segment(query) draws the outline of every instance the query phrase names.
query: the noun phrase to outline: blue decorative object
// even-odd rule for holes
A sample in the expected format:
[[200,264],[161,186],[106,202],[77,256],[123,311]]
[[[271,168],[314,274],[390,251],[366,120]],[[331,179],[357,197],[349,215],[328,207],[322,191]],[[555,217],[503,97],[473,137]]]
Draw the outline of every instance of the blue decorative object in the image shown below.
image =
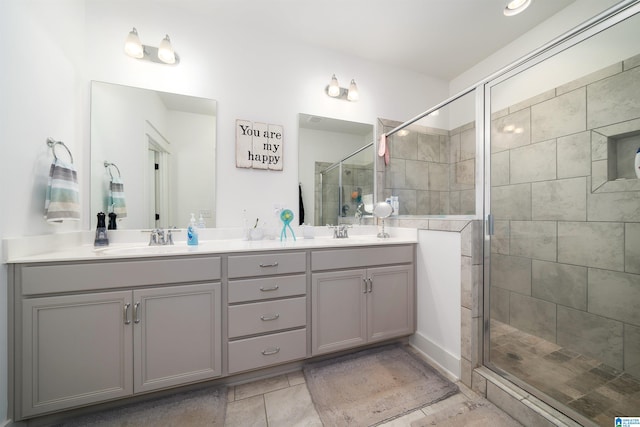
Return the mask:
[[280,214],[280,218],[283,222],[283,226],[280,237],[280,240],[286,240],[286,228],[288,227],[291,231],[294,241],[297,240],[293,230],[290,225],[291,221],[294,219],[294,215],[292,211],[288,209],[284,209]]

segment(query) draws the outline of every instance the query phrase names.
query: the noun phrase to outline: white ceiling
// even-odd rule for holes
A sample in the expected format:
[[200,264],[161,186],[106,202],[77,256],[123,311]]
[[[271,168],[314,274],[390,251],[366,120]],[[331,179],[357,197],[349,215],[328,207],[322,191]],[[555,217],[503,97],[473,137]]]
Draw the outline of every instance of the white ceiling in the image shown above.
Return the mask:
[[577,0],[533,0],[527,11],[512,17],[505,17],[502,12],[507,0],[157,0],[201,14],[211,14],[212,21],[223,19],[226,24],[250,28],[252,32],[266,32],[271,35],[295,39],[307,44],[338,51],[346,54],[411,70],[449,81],[567,6]]

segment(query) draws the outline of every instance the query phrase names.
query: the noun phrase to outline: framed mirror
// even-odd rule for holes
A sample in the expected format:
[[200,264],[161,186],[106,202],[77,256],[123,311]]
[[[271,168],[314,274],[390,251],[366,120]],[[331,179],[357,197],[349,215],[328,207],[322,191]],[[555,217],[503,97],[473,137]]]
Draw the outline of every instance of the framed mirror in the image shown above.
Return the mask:
[[373,206],[374,183],[374,150],[373,137],[374,125],[299,113],[298,135],[300,204],[300,223],[315,225],[322,225],[344,223],[357,223],[359,218],[368,213],[364,206],[369,206],[369,215]]
[[185,227],[192,213],[203,218],[207,227],[215,227],[216,149],[216,100],[93,81],[91,92],[91,225],[98,212],[116,213],[117,228],[136,229]]

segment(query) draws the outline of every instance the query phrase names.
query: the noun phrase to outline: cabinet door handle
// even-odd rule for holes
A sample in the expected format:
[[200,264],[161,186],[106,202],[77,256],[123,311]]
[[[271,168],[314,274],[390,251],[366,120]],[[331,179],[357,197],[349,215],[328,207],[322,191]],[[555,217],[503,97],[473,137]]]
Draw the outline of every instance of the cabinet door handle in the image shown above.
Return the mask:
[[124,316],[124,323],[125,325],[129,325],[131,322],[131,320],[129,318],[129,311],[131,304],[129,303],[125,303],[124,306],[123,314]]
[[136,302],[134,306],[134,323],[136,324],[140,323],[140,302]]
[[277,312],[276,314],[268,315],[263,315],[260,317],[262,321],[270,321],[278,319],[280,315]]
[[368,292],[371,293],[372,291],[372,280],[373,279],[369,278],[367,279],[369,284],[368,288]]
[[275,291],[279,289],[279,285],[275,285],[275,286],[268,288],[260,287],[260,291],[265,292]]
[[263,268],[273,267],[277,267],[278,266],[278,262],[277,261],[270,264],[266,264],[260,263],[259,266]]
[[280,347],[271,347],[273,348],[268,348],[262,351],[261,353],[264,355],[271,355],[279,353],[280,349]]
[[364,283],[363,289],[363,293],[367,293],[368,291],[367,283],[367,279],[365,278],[361,279],[363,280],[363,285]]

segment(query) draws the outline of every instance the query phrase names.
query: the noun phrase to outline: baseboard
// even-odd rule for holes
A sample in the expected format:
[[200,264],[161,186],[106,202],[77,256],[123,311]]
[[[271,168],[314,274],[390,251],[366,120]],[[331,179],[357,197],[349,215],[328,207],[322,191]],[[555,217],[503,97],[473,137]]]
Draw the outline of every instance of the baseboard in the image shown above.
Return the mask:
[[460,357],[454,355],[417,331],[409,340],[411,345],[423,354],[430,362],[434,364],[448,375],[452,380],[456,381],[460,379],[461,375]]

